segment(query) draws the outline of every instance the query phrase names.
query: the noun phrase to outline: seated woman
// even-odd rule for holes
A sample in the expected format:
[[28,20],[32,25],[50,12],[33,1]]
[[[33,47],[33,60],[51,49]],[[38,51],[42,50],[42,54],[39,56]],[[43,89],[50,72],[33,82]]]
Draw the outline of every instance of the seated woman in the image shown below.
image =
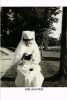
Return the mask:
[[23,31],[22,34],[21,40],[16,50],[14,55],[13,62],[12,64],[14,65],[12,66],[17,65],[17,76],[15,81],[15,85],[19,87],[41,87],[44,79],[43,75],[41,73],[41,69],[39,65],[41,59],[39,50],[38,46],[35,41],[35,32],[33,31]]

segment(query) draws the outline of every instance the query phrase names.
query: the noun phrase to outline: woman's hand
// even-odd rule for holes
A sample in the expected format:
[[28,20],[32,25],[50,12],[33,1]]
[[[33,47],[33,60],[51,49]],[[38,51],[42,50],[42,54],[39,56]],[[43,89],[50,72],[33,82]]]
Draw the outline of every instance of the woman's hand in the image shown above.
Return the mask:
[[28,54],[24,53],[23,58],[23,59],[27,60],[31,60],[32,54]]

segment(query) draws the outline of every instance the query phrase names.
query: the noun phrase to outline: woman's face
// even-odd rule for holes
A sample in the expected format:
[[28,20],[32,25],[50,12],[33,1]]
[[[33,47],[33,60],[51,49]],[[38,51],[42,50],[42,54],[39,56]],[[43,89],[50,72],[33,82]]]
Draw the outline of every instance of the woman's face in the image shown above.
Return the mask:
[[33,38],[31,39],[24,39],[23,37],[23,40],[26,46],[31,46],[33,43]]

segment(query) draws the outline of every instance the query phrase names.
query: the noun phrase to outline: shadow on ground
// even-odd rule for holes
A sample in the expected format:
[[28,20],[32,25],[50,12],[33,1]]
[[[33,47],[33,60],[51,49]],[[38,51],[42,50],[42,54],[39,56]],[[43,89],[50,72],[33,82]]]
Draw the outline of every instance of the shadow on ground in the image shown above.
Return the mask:
[[55,74],[55,75],[44,79],[44,81],[42,85],[42,87],[67,87],[67,80],[63,79],[65,78],[61,78],[57,75],[59,74]]

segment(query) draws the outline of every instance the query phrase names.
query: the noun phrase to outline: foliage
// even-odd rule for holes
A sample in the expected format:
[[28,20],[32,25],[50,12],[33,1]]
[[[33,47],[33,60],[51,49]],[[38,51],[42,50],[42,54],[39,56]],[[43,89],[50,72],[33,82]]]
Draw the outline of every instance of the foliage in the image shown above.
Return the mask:
[[5,45],[12,46],[17,46],[18,42],[20,41],[21,35],[23,30],[33,30],[37,33],[35,34],[36,36],[36,43],[37,41],[38,45],[42,45],[42,43],[43,41],[43,45],[46,47],[48,43],[48,34],[50,34],[52,30],[56,30],[54,26],[53,27],[53,23],[57,23],[58,19],[57,20],[56,15],[60,13],[60,8],[58,7],[6,7],[6,8],[4,7],[2,8],[1,9],[1,25],[2,41],[2,46],[5,42]]
[[48,40],[48,45],[51,46],[55,46],[59,45],[59,40],[55,38],[51,37],[49,37]]

